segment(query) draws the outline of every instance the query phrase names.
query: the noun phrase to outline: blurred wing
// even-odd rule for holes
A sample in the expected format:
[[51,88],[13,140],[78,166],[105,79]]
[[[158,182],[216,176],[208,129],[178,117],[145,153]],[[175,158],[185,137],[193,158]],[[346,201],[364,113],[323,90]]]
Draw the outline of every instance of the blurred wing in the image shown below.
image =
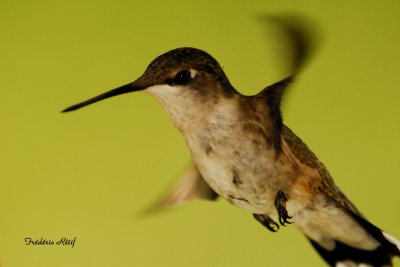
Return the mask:
[[262,23],[266,26],[268,38],[270,40],[277,40],[274,52],[280,56],[283,60],[285,71],[286,72],[285,76],[293,76],[299,72],[315,53],[321,41],[321,33],[314,22],[306,17],[293,14],[269,15],[263,15],[259,16]]
[[280,41],[280,47],[285,57],[285,63],[286,69],[289,74],[288,77],[265,88],[259,95],[265,98],[271,120],[271,131],[273,136],[274,146],[278,157],[282,150],[281,144],[282,140],[283,122],[280,108],[283,95],[287,90],[300,70],[302,69],[314,50],[317,42],[317,33],[315,28],[310,27],[313,25],[303,17],[289,16],[269,16],[265,15],[260,18],[268,25],[272,23],[276,26],[278,36],[276,36]]
[[205,181],[197,169],[193,164],[185,173],[178,182],[166,196],[162,200],[160,204],[163,207],[170,207],[184,202],[193,199],[197,198],[209,200],[215,200],[218,196],[209,186]]

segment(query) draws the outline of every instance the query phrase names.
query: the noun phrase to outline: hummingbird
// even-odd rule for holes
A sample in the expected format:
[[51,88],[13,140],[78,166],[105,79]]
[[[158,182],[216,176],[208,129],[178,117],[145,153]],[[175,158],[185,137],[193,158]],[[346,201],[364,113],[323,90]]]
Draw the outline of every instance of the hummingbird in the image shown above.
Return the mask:
[[183,137],[190,151],[194,163],[179,183],[164,200],[163,205],[170,206],[194,198],[214,200],[219,197],[252,214],[255,219],[270,231],[275,232],[282,226],[293,224],[304,234],[311,244],[329,266],[392,266],[392,258],[400,256],[400,242],[368,221],[336,185],[326,167],[297,135],[283,123],[280,106],[282,97],[294,80],[298,70],[307,53],[304,40],[298,32],[292,30],[291,34],[296,41],[294,46],[297,52],[292,75],[268,86],[257,94],[252,96],[243,95],[233,87],[220,64],[210,54],[197,48],[185,47],[174,49],[155,58],[140,77],[132,82],[67,108],[62,112],[69,112],[110,97],[133,92],[144,91],[155,97],[159,102]]

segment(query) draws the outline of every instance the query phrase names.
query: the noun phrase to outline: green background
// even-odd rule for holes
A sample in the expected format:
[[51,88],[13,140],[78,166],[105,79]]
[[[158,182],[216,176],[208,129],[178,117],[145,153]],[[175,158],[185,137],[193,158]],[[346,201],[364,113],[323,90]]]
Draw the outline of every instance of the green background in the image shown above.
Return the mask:
[[[284,55],[278,52],[281,43],[256,19],[259,14],[293,13],[312,19],[321,32],[321,46],[285,99],[283,109],[285,122],[305,141],[328,167],[339,186],[371,221],[400,239],[400,104],[400,33],[400,1],[388,1],[150,1],[9,1],[1,0],[0,8],[0,266],[260,266],[325,266],[322,261],[294,225],[282,229],[276,234],[267,231],[248,214],[221,200],[215,202],[195,201],[159,214],[143,215],[143,211],[162,195],[190,163],[190,155],[181,137],[157,102],[149,94],[139,93],[117,97],[69,114],[59,113],[63,108],[133,80],[141,74],[149,62],[158,55],[176,47],[191,46],[207,50],[220,62],[234,86],[244,94],[254,94],[269,84],[283,78]],[[75,247],[45,246],[25,246],[24,237],[55,239],[64,237],[77,238]]]

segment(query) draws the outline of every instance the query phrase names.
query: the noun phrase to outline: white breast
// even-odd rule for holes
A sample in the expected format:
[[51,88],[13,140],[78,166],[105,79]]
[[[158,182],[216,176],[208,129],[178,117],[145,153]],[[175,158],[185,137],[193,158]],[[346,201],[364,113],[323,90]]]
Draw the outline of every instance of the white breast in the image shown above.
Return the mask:
[[244,134],[236,115],[236,106],[229,103],[219,103],[220,105],[211,119],[195,132],[185,137],[196,165],[203,177],[213,190],[223,197],[237,206],[253,213],[260,213],[265,214],[276,213],[273,204],[275,196],[273,191],[274,187],[269,184],[273,182],[274,173],[269,171],[277,168],[271,165],[276,161],[270,159],[273,155],[267,147],[260,148],[255,144]]
[[[276,169],[276,166],[270,166],[275,160],[271,160],[274,155],[266,148],[257,148],[251,140],[245,138],[238,117],[238,107],[234,98],[226,99],[218,99],[218,104],[213,106],[213,110],[204,108],[205,103],[199,103],[197,98],[193,96],[194,92],[182,86],[157,85],[147,89],[162,105],[175,125],[183,135],[192,155],[197,168],[210,187],[221,196],[241,208],[254,213],[270,214],[275,211],[273,204],[275,196],[272,185],[274,173],[267,171]],[[239,175],[240,183],[234,183],[234,170]]]

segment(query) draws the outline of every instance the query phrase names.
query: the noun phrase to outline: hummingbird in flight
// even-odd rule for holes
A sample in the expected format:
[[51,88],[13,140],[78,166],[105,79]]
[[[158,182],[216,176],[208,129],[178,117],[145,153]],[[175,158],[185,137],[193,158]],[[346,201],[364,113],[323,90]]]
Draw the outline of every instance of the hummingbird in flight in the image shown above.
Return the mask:
[[286,31],[292,41],[293,52],[292,75],[269,86],[254,96],[244,96],[234,88],[218,62],[207,52],[194,48],[186,47],[174,49],[159,56],[151,62],[143,74],[133,82],[117,88],[80,103],[67,108],[62,112],[69,112],[107,98],[122,94],[140,91],[146,91],[157,99],[183,137],[191,153],[193,165],[169,194],[163,202],[164,206],[170,206],[196,197],[211,200],[221,197],[234,205],[251,213],[255,219],[269,230],[275,232],[282,226],[293,223],[307,238],[315,249],[329,266],[392,266],[392,258],[400,255],[400,242],[368,221],[336,185],[326,167],[297,135],[283,123],[280,107],[282,96],[293,81],[308,53],[307,43],[302,31],[287,26]]

